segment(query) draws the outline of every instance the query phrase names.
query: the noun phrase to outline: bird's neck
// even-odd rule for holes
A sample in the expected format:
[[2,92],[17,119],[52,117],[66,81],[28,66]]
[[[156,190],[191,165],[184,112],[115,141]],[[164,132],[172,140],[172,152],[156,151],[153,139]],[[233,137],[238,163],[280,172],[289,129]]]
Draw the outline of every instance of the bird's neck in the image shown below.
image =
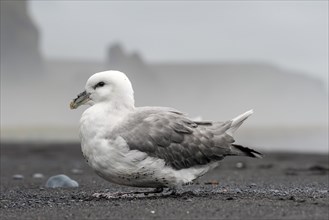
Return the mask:
[[128,114],[135,110],[135,106],[134,106],[133,102],[129,102],[117,101],[113,100],[110,102],[103,102],[97,103],[87,109],[86,109],[81,118],[81,122],[82,124],[89,123],[98,124],[99,127],[112,125],[110,127],[114,126],[120,121]]
[[119,97],[119,96],[114,99],[111,100],[111,102],[105,103],[103,103],[103,108],[110,113],[114,114],[119,113],[122,115],[123,114],[127,112],[129,113],[135,109],[134,103],[134,99],[129,97]]

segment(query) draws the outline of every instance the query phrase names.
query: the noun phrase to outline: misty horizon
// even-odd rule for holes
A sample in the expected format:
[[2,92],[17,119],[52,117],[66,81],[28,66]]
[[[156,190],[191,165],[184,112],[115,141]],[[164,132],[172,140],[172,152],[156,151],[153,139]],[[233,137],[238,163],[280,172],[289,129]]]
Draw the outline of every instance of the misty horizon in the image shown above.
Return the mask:
[[[51,2],[29,1],[29,8],[32,18],[40,29],[42,38],[41,45],[41,50],[45,57],[51,59],[89,60],[100,61],[106,59],[108,46],[119,42],[123,44],[129,53],[141,53],[146,63],[173,62],[260,62],[269,63],[295,72],[313,76],[322,80],[328,89],[328,2],[242,2],[238,4],[234,2],[143,2],[136,3],[118,2],[102,2],[74,4],[74,2]],[[60,20],[53,14],[61,14]]]

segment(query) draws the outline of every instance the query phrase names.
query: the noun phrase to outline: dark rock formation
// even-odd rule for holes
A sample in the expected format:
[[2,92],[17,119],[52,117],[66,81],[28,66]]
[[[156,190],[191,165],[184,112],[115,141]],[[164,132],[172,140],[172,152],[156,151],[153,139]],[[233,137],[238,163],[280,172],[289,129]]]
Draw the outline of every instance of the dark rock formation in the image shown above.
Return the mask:
[[135,73],[138,72],[149,73],[150,69],[148,68],[148,64],[144,63],[140,54],[136,52],[130,53],[126,53],[123,48],[119,43],[118,43],[111,45],[109,48],[109,52],[107,62],[107,66],[111,69],[115,69],[123,71],[130,71]]
[[27,1],[23,0],[24,1],[1,1],[1,73],[2,76],[26,76],[30,77],[34,75],[40,75],[43,71],[43,62],[39,47],[39,33],[37,28],[29,16],[27,8]]
[[[149,64],[144,62],[140,54],[136,52],[127,53],[119,43],[110,45],[108,52],[108,57],[105,65],[107,70],[118,70],[123,72],[127,74],[132,82],[136,91],[141,91],[138,96],[135,97],[137,103],[144,105],[149,105],[153,103],[149,102],[154,98],[151,97],[157,97],[160,95],[161,89],[158,87],[161,86],[161,82],[158,82],[157,77],[154,71],[150,68]],[[147,89],[145,89],[145,85],[147,85]]]

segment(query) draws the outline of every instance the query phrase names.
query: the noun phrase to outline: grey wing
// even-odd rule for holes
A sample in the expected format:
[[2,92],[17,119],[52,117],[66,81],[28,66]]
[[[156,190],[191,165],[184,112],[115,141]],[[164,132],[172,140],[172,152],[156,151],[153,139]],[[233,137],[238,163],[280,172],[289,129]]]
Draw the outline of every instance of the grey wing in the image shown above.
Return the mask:
[[231,121],[211,123],[209,122],[194,122],[179,112],[166,109],[157,108],[155,109],[142,109],[129,116],[115,132],[125,140],[131,150],[138,150],[146,153],[151,156],[163,159],[166,164],[178,170],[191,167],[197,165],[204,165],[221,159],[231,153],[231,144],[235,140],[224,132],[231,126]]

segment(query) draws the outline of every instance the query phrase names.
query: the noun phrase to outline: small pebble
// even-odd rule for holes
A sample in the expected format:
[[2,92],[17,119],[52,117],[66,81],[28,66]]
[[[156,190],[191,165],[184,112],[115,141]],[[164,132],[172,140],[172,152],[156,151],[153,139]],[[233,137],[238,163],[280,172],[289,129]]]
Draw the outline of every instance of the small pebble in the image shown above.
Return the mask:
[[24,179],[24,176],[20,174],[16,174],[12,176],[12,178],[17,180],[20,179]]
[[235,191],[237,193],[242,193],[242,190],[238,188],[236,188]]
[[275,189],[271,189],[270,192],[272,192],[276,194],[280,192],[280,191]]
[[62,175],[58,175],[50,177],[47,181],[46,186],[47,188],[51,188],[68,187],[78,187],[79,185],[76,181],[69,178],[68,176],[61,174]]
[[83,170],[75,168],[70,170],[72,171],[71,172],[74,174],[82,174],[83,172]]
[[44,176],[42,173],[35,173],[35,175],[34,173],[32,177],[37,179],[41,179],[45,177]]
[[244,163],[240,162],[237,162],[239,163],[235,163],[237,164],[235,165],[237,169],[242,169],[246,168],[246,165]]

